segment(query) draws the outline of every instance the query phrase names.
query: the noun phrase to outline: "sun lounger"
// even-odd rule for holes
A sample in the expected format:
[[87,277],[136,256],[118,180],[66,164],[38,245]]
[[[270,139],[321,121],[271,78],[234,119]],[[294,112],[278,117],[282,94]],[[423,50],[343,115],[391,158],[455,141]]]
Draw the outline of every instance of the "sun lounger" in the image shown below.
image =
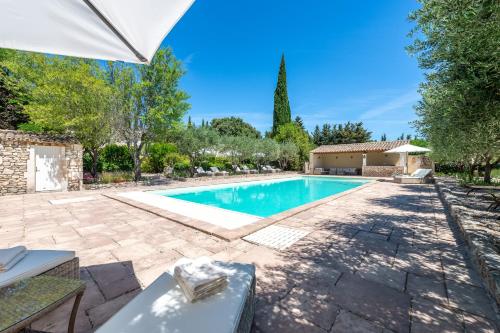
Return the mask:
[[268,168],[268,166],[262,166],[261,169],[261,173],[273,173],[273,172],[272,168]]
[[173,268],[168,272],[162,274],[150,285],[98,329],[96,333],[129,333],[192,332],[245,333],[250,332],[254,313],[255,275],[255,266],[246,264],[218,262],[227,272],[228,285],[224,290],[217,294],[193,303],[189,302],[173,276]]
[[201,167],[197,167],[195,171],[195,175],[196,177],[205,176],[211,176],[214,174],[210,171],[206,171]]
[[221,171],[217,168],[219,167],[210,167],[211,172],[216,176],[227,176],[229,173],[226,171]]
[[246,171],[250,171],[248,172],[252,174],[257,174],[258,172],[258,170],[254,169],[250,169],[245,165],[243,165],[242,168],[242,170]]
[[431,169],[417,169],[415,172],[410,175],[398,175],[394,176],[394,182],[398,183],[407,184],[420,184],[424,183],[429,179],[430,179],[432,171]]
[[237,165],[233,165],[233,169],[236,174],[250,174],[250,170],[243,170],[238,166]]
[[26,278],[39,275],[47,275],[71,278],[75,279],[79,279],[79,261],[74,252],[73,251],[51,250],[27,250],[26,256],[10,269],[1,273],[0,274],[0,288],[7,286],[13,283]]
[[281,172],[281,169],[277,168],[273,168],[272,166],[268,165],[264,166],[269,170],[271,170],[271,172],[276,173]]

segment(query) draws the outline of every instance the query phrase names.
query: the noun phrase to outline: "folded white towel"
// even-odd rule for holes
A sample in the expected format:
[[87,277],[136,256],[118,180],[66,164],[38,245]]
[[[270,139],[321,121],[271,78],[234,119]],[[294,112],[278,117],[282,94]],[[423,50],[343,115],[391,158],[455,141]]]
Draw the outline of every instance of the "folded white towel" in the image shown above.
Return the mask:
[[23,258],[27,254],[26,247],[22,246],[17,246],[7,249],[0,249],[0,272],[6,271],[12,267]]
[[225,288],[227,284],[227,275],[224,270],[208,257],[202,257],[194,260],[182,259],[174,266],[174,276],[186,295],[187,298],[192,302],[218,292]]

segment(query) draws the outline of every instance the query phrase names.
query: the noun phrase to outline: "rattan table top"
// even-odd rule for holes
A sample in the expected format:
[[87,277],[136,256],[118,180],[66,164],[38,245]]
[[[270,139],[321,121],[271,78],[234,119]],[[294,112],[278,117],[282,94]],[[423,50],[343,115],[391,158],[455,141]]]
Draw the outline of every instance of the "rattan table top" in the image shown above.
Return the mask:
[[52,276],[36,276],[15,283],[9,286],[0,289],[0,332],[8,332],[15,329],[24,327],[53,309],[85,289],[85,284],[83,281]]

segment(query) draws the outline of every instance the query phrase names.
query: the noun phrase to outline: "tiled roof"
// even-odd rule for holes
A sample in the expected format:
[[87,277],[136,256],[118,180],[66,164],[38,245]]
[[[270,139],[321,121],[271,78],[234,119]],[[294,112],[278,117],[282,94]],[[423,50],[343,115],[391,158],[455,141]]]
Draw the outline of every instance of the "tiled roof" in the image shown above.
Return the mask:
[[409,144],[409,140],[398,140],[396,141],[385,141],[373,142],[357,143],[349,144],[327,145],[323,145],[318,147],[311,151],[313,153],[339,153],[362,152],[381,152],[401,146],[407,144]]

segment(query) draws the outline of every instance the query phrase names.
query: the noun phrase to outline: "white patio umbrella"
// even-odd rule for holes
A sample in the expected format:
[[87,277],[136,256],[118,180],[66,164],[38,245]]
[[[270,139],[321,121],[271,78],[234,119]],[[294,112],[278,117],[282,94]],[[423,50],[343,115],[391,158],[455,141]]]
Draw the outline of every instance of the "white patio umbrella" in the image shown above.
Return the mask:
[[406,174],[408,170],[408,153],[416,153],[420,152],[422,153],[431,151],[430,149],[413,145],[409,144],[406,144],[401,146],[385,151],[385,153],[398,153],[403,157],[404,169],[404,173]]
[[178,21],[191,6],[194,0],[0,0],[0,47],[13,49],[97,59],[138,63],[149,63],[163,40]]

